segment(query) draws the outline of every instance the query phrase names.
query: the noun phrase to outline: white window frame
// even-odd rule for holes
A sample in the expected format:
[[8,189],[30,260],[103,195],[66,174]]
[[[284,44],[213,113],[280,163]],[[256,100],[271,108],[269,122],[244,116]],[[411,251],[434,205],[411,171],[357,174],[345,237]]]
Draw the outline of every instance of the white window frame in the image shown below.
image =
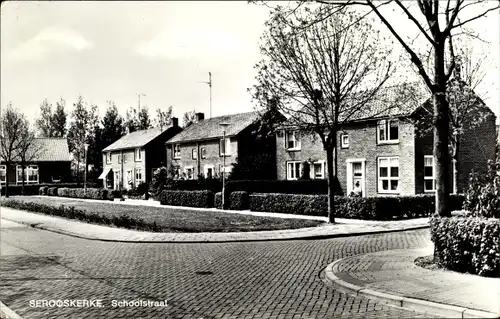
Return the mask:
[[[434,156],[432,155],[425,155],[424,158],[424,170],[423,174],[424,178],[424,192],[426,192],[431,193],[436,191],[436,183],[435,174],[436,172],[435,167],[435,163]],[[425,160],[427,159],[431,159],[432,163],[432,176],[426,176],[425,173],[425,168],[427,167],[425,164]],[[426,189],[426,181],[428,180],[433,180],[433,189],[430,190]]]
[[[399,143],[399,120],[397,119],[390,119],[388,120],[381,120],[377,122],[377,128],[376,132],[377,136],[377,144],[395,144]],[[397,123],[398,131],[398,138],[395,139],[390,136],[390,124],[394,122]],[[381,125],[384,129],[384,134],[382,138],[380,136]]]
[[[299,175],[301,174],[303,167],[303,165],[301,161],[287,161],[286,164],[286,179],[289,180],[297,180],[301,177],[299,176],[291,176],[295,174],[291,174],[292,172],[295,173],[296,171],[296,166],[298,163],[299,167]],[[292,169],[290,171],[289,166],[290,165],[292,165]]]
[[200,150],[201,159],[206,159],[206,147],[201,147]]
[[[323,160],[319,160],[321,161],[317,161],[310,163],[310,178],[313,179],[324,179],[325,177],[325,161]],[[314,165],[318,165],[317,164],[321,165],[321,175],[320,177],[316,176]]]
[[[219,170],[222,175],[223,170],[226,174],[233,172],[232,171],[232,165],[226,165],[225,167],[221,164],[219,164]],[[227,175],[226,176],[227,178]]]
[[122,154],[118,154],[117,159],[118,160],[118,164],[121,164],[122,162]]
[[198,153],[197,148],[192,148],[191,155],[192,155],[192,159],[194,160],[198,159]]
[[118,171],[114,171],[113,189],[119,189],[121,185],[122,188],[124,186],[122,185],[121,184],[121,181],[122,183],[120,171],[116,170]]
[[111,164],[112,162],[112,154],[111,152],[107,152],[106,155],[106,164]]
[[136,167],[135,170],[134,174],[135,180],[135,185],[138,186],[143,180],[142,167]]
[[136,148],[135,151],[135,155],[134,157],[136,162],[138,162],[142,161],[142,153],[140,148]]
[[[401,171],[400,168],[399,156],[381,156],[383,157],[378,157],[377,162],[377,188],[378,188],[377,192],[383,194],[399,194],[401,185],[400,180]],[[392,159],[397,159],[398,163],[398,177],[391,177],[391,170],[392,166],[390,164]],[[389,164],[388,163],[387,170],[387,177],[380,177],[380,170],[382,166],[380,164],[382,160],[387,160]],[[391,180],[398,180],[398,185],[396,190],[391,190]],[[382,184],[383,179],[388,181],[388,190],[384,190]]]
[[[33,164],[29,165],[26,165],[24,174],[25,176],[25,183],[29,184],[30,183],[36,184],[39,183],[39,170],[38,165],[34,165]],[[16,183],[22,183],[22,176],[23,175],[19,176],[19,171],[21,171],[21,175],[22,173],[22,166],[17,164],[16,169]],[[32,170],[36,171],[36,180],[34,181],[30,181],[29,178],[30,174],[29,174]]]
[[4,181],[0,180],[0,184],[4,184],[6,183],[7,175],[7,169],[6,165],[0,165],[0,172],[4,172],[3,176],[5,176],[5,180]]
[[180,159],[181,157],[181,145],[179,144],[174,144],[173,147],[173,158],[176,159]]
[[343,133],[345,134],[341,134],[341,148],[349,148],[349,134],[347,133]]
[[[301,150],[301,148],[300,131],[296,130],[286,130],[284,136],[285,145],[285,149],[289,151],[294,151]],[[293,147],[289,147],[289,134],[291,134],[293,138],[292,143],[293,141]]]
[[[225,144],[227,144],[223,147],[223,144],[224,139],[222,138],[220,139],[219,146],[220,152],[220,156],[230,156],[231,154],[231,143],[230,138],[226,137],[225,140],[226,141]],[[224,149],[224,154],[223,152],[223,148],[225,148]]]
[[[191,180],[195,179],[194,176],[195,175],[194,172],[194,166],[187,166],[185,167],[184,168],[184,172],[186,175],[186,179]],[[189,178],[189,176],[187,172],[189,170],[193,171],[192,172],[191,178]]]
[[346,160],[346,168],[347,182],[346,186],[347,194],[349,195],[353,190],[354,175],[354,171],[353,167],[355,163],[361,163],[361,174],[362,172],[361,185],[362,197],[366,197],[366,158],[351,158]]
[[[127,176],[126,184],[127,182],[127,189],[131,184],[133,187],[134,183],[134,179],[133,170],[131,169],[127,169],[126,174],[127,172],[126,178]],[[130,181],[129,179],[130,176]]]

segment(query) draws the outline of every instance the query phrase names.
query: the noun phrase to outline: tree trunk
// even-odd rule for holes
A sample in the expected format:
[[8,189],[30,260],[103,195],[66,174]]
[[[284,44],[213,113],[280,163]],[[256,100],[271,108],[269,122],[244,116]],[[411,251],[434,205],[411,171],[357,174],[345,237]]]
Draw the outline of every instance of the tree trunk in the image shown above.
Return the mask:
[[454,151],[452,159],[453,169],[453,194],[457,194],[458,192],[458,165],[459,167],[458,159],[459,143],[458,136],[455,138],[457,138],[455,142]]
[[76,171],[77,187],[80,187],[80,160],[79,155],[78,153],[78,157]]
[[334,148],[333,146],[327,146],[325,148],[327,155],[327,168],[328,190],[328,221],[331,223],[335,223],[335,217],[334,196],[334,191],[335,187],[333,162],[334,162],[333,156]]
[[6,165],[6,175],[5,192],[5,197],[7,198],[9,197],[8,193],[9,179],[9,165]]

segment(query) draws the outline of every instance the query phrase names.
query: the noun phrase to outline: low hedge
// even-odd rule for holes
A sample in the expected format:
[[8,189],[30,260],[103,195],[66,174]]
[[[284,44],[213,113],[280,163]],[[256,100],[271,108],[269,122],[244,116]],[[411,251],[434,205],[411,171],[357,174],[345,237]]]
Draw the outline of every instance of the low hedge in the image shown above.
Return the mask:
[[[52,187],[64,187],[73,188],[77,187],[77,183],[53,183],[31,184],[27,184],[27,182],[24,186],[24,195],[28,196],[39,195],[40,188],[45,186],[49,188]],[[9,184],[8,187],[8,196],[15,196],[22,195],[22,185],[17,184],[13,185]],[[1,191],[1,195],[4,196],[6,187],[2,184]]]
[[245,210],[249,209],[249,193],[245,191],[235,191],[229,194],[229,209],[234,210]]
[[29,202],[24,202],[11,199],[2,200],[2,206],[39,213],[73,219],[81,220],[90,223],[108,225],[113,225],[122,228],[159,232],[162,229],[155,222],[151,223],[139,218],[134,217],[132,218],[127,215],[109,216],[109,217],[102,213],[85,211],[77,209],[73,206],[67,206],[61,205],[57,207],[55,206]]
[[47,195],[50,196],[58,196],[58,188],[56,187],[49,187],[47,190]]
[[222,209],[222,192],[216,192],[214,198],[214,207],[220,209]]
[[161,193],[160,198],[160,204],[165,205],[179,206],[196,207],[203,207],[207,208],[214,207],[214,193],[210,191],[205,190],[197,191],[178,191],[166,190]]
[[432,217],[430,221],[431,238],[434,243],[435,249],[434,257],[436,263],[448,269],[460,272],[466,272],[491,277],[500,277],[500,219],[495,218],[473,217]]
[[[308,194],[312,195],[317,194],[328,194],[328,180],[316,180],[241,180],[227,181],[226,186],[226,190],[230,193],[237,191],[245,191],[249,193],[274,193],[297,194]],[[342,191],[339,182],[335,178],[334,193],[338,195],[342,195]]]
[[[334,201],[335,217],[371,220],[386,220],[406,218],[424,217],[432,215],[435,210],[435,197],[432,195],[417,195],[413,196],[381,197],[347,197],[335,196]],[[328,216],[328,202],[327,195],[272,194],[267,194],[257,193],[249,196],[249,204],[250,210],[304,215],[321,216]],[[451,202],[453,209],[459,208],[463,205],[464,195],[454,195]]]
[[78,198],[93,199],[104,200],[108,200],[108,190],[100,188],[87,188],[86,191],[82,188],[57,188],[57,196],[63,197]]

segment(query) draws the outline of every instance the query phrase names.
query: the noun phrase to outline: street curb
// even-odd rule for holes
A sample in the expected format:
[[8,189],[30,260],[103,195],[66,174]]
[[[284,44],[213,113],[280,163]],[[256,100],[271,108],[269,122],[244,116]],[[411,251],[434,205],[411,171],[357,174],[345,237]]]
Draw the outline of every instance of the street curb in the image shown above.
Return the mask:
[[13,319],[24,319],[16,313],[5,305],[5,304],[0,301],[0,318]]
[[[10,218],[2,217],[3,219],[29,226],[33,228],[39,229],[65,235],[77,238],[96,241],[124,243],[177,243],[181,244],[208,243],[226,243],[243,242],[282,241],[305,240],[316,240],[347,237],[380,234],[394,232],[399,232],[423,229],[431,227],[429,225],[408,227],[397,229],[382,230],[332,234],[312,235],[306,235],[291,237],[280,237],[263,239],[259,238],[227,239],[207,239],[195,240],[159,240],[155,241],[151,240],[135,240],[115,239],[103,238],[70,232],[61,229],[44,226],[43,224],[34,224],[26,222],[14,220]],[[107,227],[104,225],[98,225],[101,226]]]
[[323,270],[324,274],[324,282],[330,286],[335,288],[345,293],[356,296],[362,296],[379,301],[386,304],[402,308],[414,310],[419,312],[423,312],[442,317],[449,318],[500,318],[500,314],[495,314],[490,312],[471,309],[463,307],[434,302],[387,293],[374,290],[353,284],[345,281],[336,276],[335,272],[338,268],[338,264],[344,260],[356,257],[361,255],[356,255],[337,260],[330,264]]

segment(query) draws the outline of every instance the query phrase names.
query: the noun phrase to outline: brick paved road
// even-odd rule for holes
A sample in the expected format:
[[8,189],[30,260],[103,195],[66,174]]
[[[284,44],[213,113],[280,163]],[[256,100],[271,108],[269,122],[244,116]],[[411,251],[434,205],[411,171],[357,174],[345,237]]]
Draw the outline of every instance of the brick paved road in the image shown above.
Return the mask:
[[[1,228],[0,287],[0,300],[24,318],[266,318],[381,318],[428,317],[423,314],[392,308],[368,299],[348,296],[325,285],[320,277],[321,270],[333,260],[356,254],[392,249],[424,246],[429,240],[428,230],[312,241],[268,242],[209,244],[143,244],[109,243],[85,240],[6,223]],[[37,299],[104,299],[104,308],[30,308],[29,301]],[[111,300],[131,300],[136,299],[158,301],[168,299],[168,307],[143,307],[117,308],[111,306]]]

